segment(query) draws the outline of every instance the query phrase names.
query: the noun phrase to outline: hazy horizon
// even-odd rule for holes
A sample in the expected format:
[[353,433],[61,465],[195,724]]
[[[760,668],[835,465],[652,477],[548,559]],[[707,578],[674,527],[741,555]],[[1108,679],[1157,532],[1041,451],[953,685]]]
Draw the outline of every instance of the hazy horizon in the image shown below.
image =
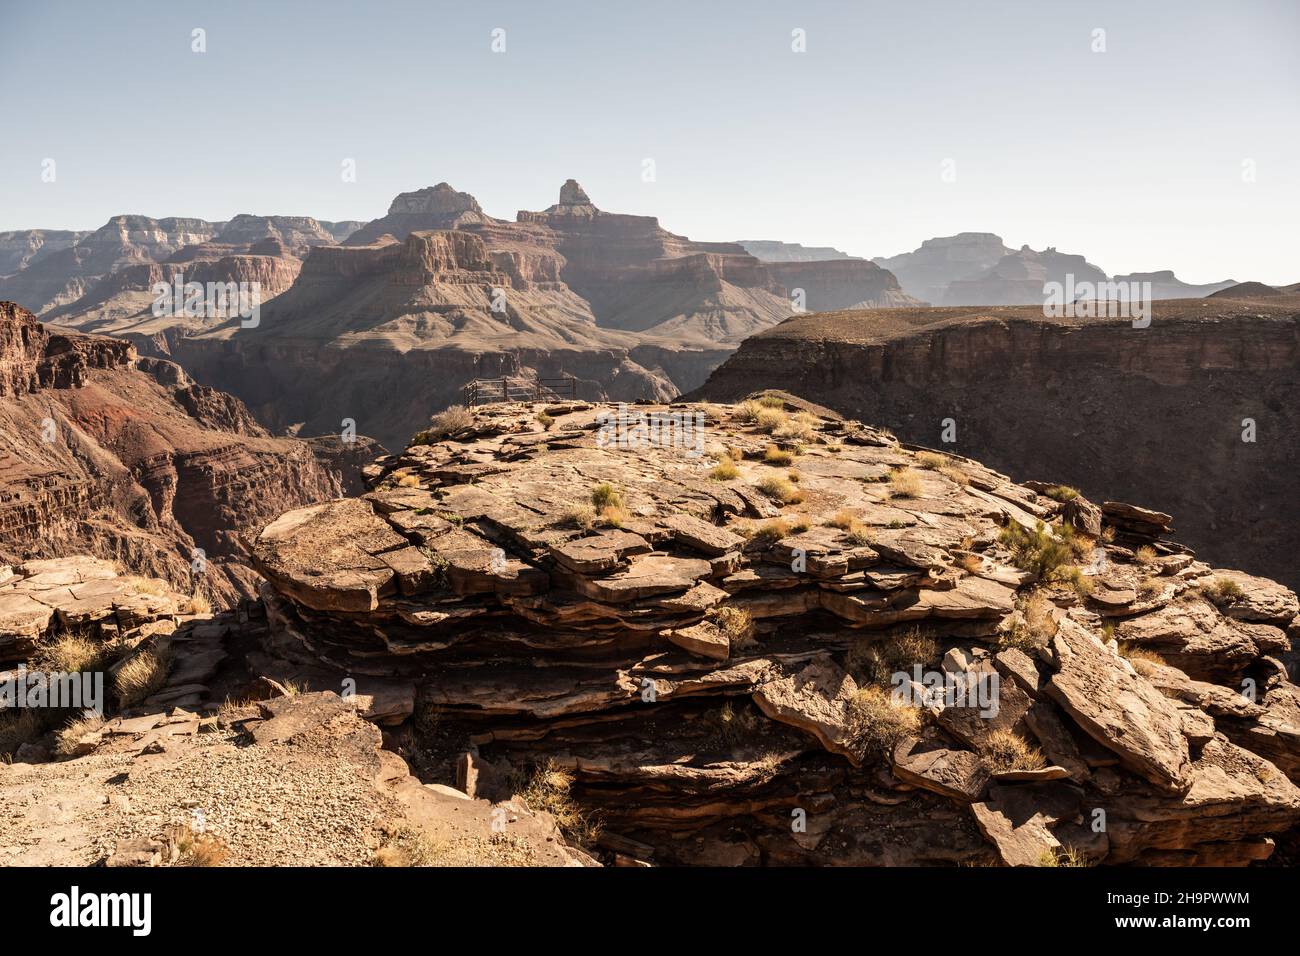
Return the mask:
[[[98,229],[113,215],[190,216],[220,222],[240,213],[367,221],[384,215],[394,195],[447,180],[500,219],[555,203],[561,182],[575,177],[603,210],[657,216],[664,227],[697,240],[767,239],[830,247],[865,258],[897,255],[934,236],[993,231],[1007,244],[1081,254],[1110,274],[1171,269],[1184,281],[1300,282],[1289,229],[1300,211],[1300,117],[1299,6],[1289,2],[1209,3],[1095,4],[1085,11],[1014,2],[986,11],[946,2],[908,7],[835,3],[686,4],[592,10],[578,4],[275,4],[140,3],[125,10],[77,2],[29,6],[0,0],[0,86],[9,144],[0,159],[0,229]],[[206,30],[206,53],[191,52],[194,28]],[[806,30],[806,53],[790,49],[795,29]],[[42,182],[44,160],[56,160],[56,181]],[[505,29],[505,52],[491,51],[495,28]],[[341,165],[355,160],[356,182],[343,182]],[[1105,29],[1105,53],[1093,53],[1097,28]],[[642,178],[646,159],[654,160],[654,182]]]

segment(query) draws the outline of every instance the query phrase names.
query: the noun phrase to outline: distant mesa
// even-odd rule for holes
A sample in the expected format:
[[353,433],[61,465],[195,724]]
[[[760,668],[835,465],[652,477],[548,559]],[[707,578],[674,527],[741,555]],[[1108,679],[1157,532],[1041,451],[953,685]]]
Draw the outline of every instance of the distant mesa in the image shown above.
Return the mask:
[[1281,289],[1273,287],[1257,281],[1246,281],[1212,293],[1208,297],[1241,299],[1254,298],[1269,298],[1288,294]]
[[739,240],[738,242],[748,253],[765,262],[796,262],[842,260],[857,260],[861,257],[852,256],[832,247],[806,247],[799,243],[788,243],[770,240]]
[[[943,305],[1029,305],[1043,302],[1042,282],[1049,281],[1064,282],[1066,274],[1073,274],[1075,283],[1107,281],[1106,273],[1081,255],[1065,254],[1051,246],[1040,252],[1024,244],[1018,251],[1007,248],[995,233],[965,232],[956,235],[925,240],[917,250],[891,257],[877,257],[872,261],[896,274],[903,291],[919,299]],[[1201,298],[1235,284],[1232,280],[1200,285],[1180,281],[1170,269],[1113,276],[1115,282],[1150,282],[1152,299]]]

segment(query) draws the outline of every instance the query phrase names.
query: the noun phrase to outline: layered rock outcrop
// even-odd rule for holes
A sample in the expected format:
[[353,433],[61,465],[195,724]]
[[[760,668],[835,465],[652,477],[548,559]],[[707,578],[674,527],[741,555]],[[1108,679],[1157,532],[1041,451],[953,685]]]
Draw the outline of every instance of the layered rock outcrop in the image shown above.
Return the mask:
[[[186,591],[197,588],[221,605],[256,587],[240,539],[289,506],[338,497],[357,482],[356,453],[325,440],[317,448],[299,439],[271,437],[238,399],[192,381],[174,362],[139,357],[124,340],[57,331],[11,303],[0,303],[0,433],[5,451],[0,452],[0,560],[15,562],[87,550],[101,557],[119,559],[138,572],[163,577]],[[372,457],[378,447],[362,437],[362,457]],[[207,562],[195,572],[199,549]]]
[[561,774],[569,796],[604,827],[590,842],[607,859],[664,863],[1010,863],[1242,864],[1270,856],[1273,838],[1300,820],[1295,758],[1300,754],[1300,694],[1283,664],[1298,630],[1296,596],[1275,583],[1214,569],[1168,538],[1169,515],[1016,483],[968,458],[918,450],[881,431],[789,400],[739,405],[492,405],[371,467],[367,495],[291,511],[264,528],[253,548],[269,624],[268,647],[328,675],[325,685],[361,679],[408,687],[412,720],[388,716],[393,745],[434,756],[428,766],[471,796],[507,796],[532,774]]
[[1216,551],[1220,561],[1300,587],[1300,566],[1290,549],[1297,484],[1291,464],[1300,452],[1294,410],[1300,401],[1300,307],[1293,296],[1250,302],[1215,298],[1157,303],[1149,328],[1133,328],[1131,319],[1044,319],[1041,310],[1026,308],[896,310],[797,317],[746,341],[695,396],[730,402],[765,387],[787,390],[847,414],[882,423],[907,441],[948,446],[1016,476],[1049,475],[1094,496],[1157,503],[1178,517],[1180,538],[1194,548]]

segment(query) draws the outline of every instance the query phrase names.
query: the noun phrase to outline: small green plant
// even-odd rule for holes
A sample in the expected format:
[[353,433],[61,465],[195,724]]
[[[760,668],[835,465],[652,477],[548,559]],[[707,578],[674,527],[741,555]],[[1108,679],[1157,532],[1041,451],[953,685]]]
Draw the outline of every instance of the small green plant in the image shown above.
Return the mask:
[[603,482],[594,486],[591,492],[591,504],[598,510],[612,506],[621,506],[623,502],[622,495],[614,485],[608,482]]
[[1009,521],[1000,532],[998,539],[1010,552],[1013,563],[1022,570],[1030,572],[1045,580],[1051,572],[1070,563],[1074,555],[1069,539],[1057,536],[1050,527],[1039,520],[1033,530],[1026,529],[1017,522]]
[[1210,600],[1217,604],[1226,604],[1235,602],[1243,596],[1243,591],[1236,581],[1223,577],[1218,577],[1202,586],[1201,590]]
[[1080,492],[1076,489],[1072,487],[1064,485],[1056,485],[1046,489],[1043,493],[1048,497],[1062,503],[1076,499],[1080,496]]

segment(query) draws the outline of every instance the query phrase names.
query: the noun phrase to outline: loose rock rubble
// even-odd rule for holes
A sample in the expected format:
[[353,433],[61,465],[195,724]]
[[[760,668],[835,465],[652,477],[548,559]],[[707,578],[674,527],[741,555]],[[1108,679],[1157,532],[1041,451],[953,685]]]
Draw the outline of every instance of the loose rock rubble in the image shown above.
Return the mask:
[[[1165,537],[1168,515],[1110,501],[1098,506],[1049,486],[1021,486],[971,460],[901,445],[881,430],[786,404],[631,406],[623,414],[648,416],[634,441],[609,441],[615,406],[501,404],[474,409],[471,419],[371,465],[367,495],[291,511],[266,527],[253,546],[273,648],[328,672],[331,682],[370,680],[410,707],[387,708],[392,732],[416,750],[459,741],[457,785],[470,795],[507,796],[541,766],[569,774],[576,803],[603,823],[597,847],[614,862],[1057,865],[1061,862],[1243,864],[1269,856],[1274,837],[1300,821],[1300,695],[1285,664],[1299,627],[1295,594],[1265,580],[1211,568]],[[968,701],[922,696],[895,702],[891,691],[930,677],[997,687],[990,714]],[[668,441],[670,417],[705,417],[702,447]]]

